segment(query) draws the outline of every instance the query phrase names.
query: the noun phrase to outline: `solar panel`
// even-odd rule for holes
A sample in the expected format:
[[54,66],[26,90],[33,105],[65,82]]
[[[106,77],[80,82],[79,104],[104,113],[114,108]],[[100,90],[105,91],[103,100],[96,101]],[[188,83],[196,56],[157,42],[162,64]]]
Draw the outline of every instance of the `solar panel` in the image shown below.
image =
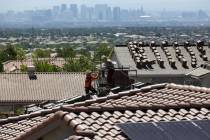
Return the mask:
[[118,125],[125,135],[127,135],[129,139],[134,140],[210,140],[210,122],[209,120],[205,120],[203,121],[186,121],[172,122],[168,122],[148,123],[132,123],[118,124]]

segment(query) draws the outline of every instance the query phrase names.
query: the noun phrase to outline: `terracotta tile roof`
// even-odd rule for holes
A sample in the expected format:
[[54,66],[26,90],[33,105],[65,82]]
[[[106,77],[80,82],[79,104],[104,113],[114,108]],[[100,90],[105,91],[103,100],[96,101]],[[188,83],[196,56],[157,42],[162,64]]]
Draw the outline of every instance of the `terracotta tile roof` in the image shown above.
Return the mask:
[[[52,110],[48,110],[37,113],[37,112],[30,115],[20,116],[15,118],[11,118],[0,121],[0,139],[11,139],[9,138],[23,139],[27,138],[37,132],[42,128],[45,127],[53,121],[59,119],[63,120],[70,127],[76,132],[68,138],[69,140],[80,139],[93,139],[97,140],[106,139],[116,139],[122,140],[127,138],[116,125],[117,123],[136,122],[148,122],[171,121],[194,120],[199,120],[210,119],[210,89],[192,86],[185,86],[173,84],[160,84],[142,88],[142,89],[127,91],[105,97],[74,104],[72,105],[68,105]],[[30,123],[35,121],[39,122],[38,124]],[[27,127],[29,129],[20,129],[23,127]],[[38,120],[34,120],[38,117]]]
[[64,99],[72,97],[79,96],[84,94],[84,90],[83,88],[84,84],[85,74],[81,73],[36,73],[37,77],[37,80],[31,80],[29,79],[27,74],[25,73],[10,73],[12,74],[5,73],[1,73],[3,74],[0,74],[0,104],[21,103],[36,103],[48,100],[53,101]]

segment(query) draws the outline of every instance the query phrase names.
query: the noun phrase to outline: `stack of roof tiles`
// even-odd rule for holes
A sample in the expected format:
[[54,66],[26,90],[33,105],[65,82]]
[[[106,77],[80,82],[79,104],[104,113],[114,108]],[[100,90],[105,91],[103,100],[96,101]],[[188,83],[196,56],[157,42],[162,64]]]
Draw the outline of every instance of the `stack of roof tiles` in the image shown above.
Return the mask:
[[149,74],[185,74],[191,71],[195,68],[205,63],[209,60],[210,48],[203,42],[199,41],[195,44],[191,44],[188,42],[183,43],[185,44],[180,44],[177,42],[171,43],[171,44],[166,41],[161,42],[163,43],[158,44],[154,41],[148,43],[142,42],[137,42],[133,41],[135,42],[129,42],[127,47],[115,47],[114,49],[117,60],[120,65],[127,66],[129,65],[133,68],[137,68],[140,74],[144,75]]
[[[174,52],[173,50],[169,51],[169,45],[167,41],[163,41],[161,45],[161,50],[158,50],[154,41],[152,41],[149,47],[154,54],[155,55],[155,59],[150,60],[149,58],[148,60],[147,52],[146,54],[144,43],[142,42],[136,43],[138,42],[129,42],[128,47],[131,54],[138,68],[141,69],[143,68],[152,69],[152,65],[156,63],[155,61],[157,61],[160,67],[163,69],[165,68],[164,63],[168,63],[162,59],[159,51],[163,51],[171,68],[176,69],[176,63],[177,59],[181,64],[183,68],[187,69],[190,67],[195,68],[197,65],[198,58],[195,54],[195,51],[196,53],[201,55],[199,55],[202,61],[208,61],[207,52],[206,47],[204,50],[204,43],[202,42],[198,42],[196,45],[196,47],[192,47],[191,47],[189,42],[185,42],[182,51],[177,42],[174,43],[172,48],[174,48],[175,52],[176,59],[172,55]],[[190,57],[188,61],[187,62],[187,58],[184,57],[188,57],[188,54]],[[191,63],[192,64],[188,64],[188,62],[189,60]],[[196,50],[195,48],[196,48],[198,49]]]
[[185,86],[173,84],[161,84],[144,87],[139,89],[123,92],[105,97],[74,104],[72,105],[66,105],[61,107],[34,113],[6,119],[0,121],[0,139],[4,140],[13,139],[21,140],[24,139],[29,139],[42,131],[42,129],[48,127],[50,123],[54,122],[56,120],[64,121],[66,125],[74,130],[74,133],[65,138],[70,140],[81,139],[110,140],[114,139],[118,140],[128,139],[126,135],[125,135],[116,124],[130,122],[148,122],[171,121],[194,120],[199,120],[210,119],[210,89],[192,86]]
[[0,104],[10,104],[19,103],[17,104],[39,103],[43,101],[55,101],[72,97],[79,96],[84,94],[84,88],[83,90],[84,84],[85,74],[83,73],[36,73],[37,77],[37,80],[30,80],[27,73],[4,73],[0,74]]

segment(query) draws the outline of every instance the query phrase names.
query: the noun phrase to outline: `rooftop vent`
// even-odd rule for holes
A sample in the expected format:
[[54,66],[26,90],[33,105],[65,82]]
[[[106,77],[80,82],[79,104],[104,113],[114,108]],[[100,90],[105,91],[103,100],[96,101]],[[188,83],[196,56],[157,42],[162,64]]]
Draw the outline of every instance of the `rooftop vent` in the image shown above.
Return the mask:
[[196,46],[202,47],[200,46],[204,46],[204,42],[200,40],[198,40],[196,44],[198,45]]
[[176,61],[172,60],[170,60],[169,63],[173,69],[176,69]]
[[37,78],[37,76],[35,74],[35,66],[29,66],[27,67],[29,79],[32,80],[36,80]]
[[179,43],[178,45],[178,42],[174,42],[173,45],[174,47],[178,47]]
[[162,45],[163,47],[167,47],[168,46],[168,42],[166,41],[162,41]]
[[186,47],[190,46],[190,44],[187,40],[185,43],[184,41],[184,46]]
[[155,47],[156,46],[156,42],[155,41],[151,41],[150,45],[151,47]]
[[139,42],[139,47],[144,47],[144,42]]
[[191,61],[191,66],[194,68],[196,68],[197,64],[194,60],[192,63]]

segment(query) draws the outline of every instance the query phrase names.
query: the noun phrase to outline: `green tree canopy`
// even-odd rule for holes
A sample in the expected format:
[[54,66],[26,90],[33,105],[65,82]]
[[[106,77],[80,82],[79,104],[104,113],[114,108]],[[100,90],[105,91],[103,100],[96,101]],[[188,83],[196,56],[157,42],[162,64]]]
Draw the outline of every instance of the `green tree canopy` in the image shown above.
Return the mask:
[[107,57],[109,56],[112,51],[112,48],[108,47],[108,44],[102,43],[99,45],[100,46],[95,49],[94,59],[97,61],[101,60],[101,58],[103,55]]
[[79,61],[73,58],[69,58],[66,63],[65,62],[63,69],[65,70],[63,71],[72,72],[80,72],[81,71],[81,67]]
[[68,58],[71,57],[69,58],[74,58],[76,56],[76,52],[72,49],[74,48],[67,47],[63,47],[65,48],[57,48],[56,50],[58,54],[58,57]]
[[32,54],[34,58],[49,58],[50,56],[50,51],[48,50],[41,49],[37,49],[32,53],[34,54]]
[[15,47],[9,44],[9,45],[6,46],[0,49],[0,61],[3,62],[10,60],[15,60],[17,56],[17,53]]
[[91,57],[91,53],[86,49],[82,49],[78,51],[78,53],[86,57],[90,58]]
[[0,62],[0,72],[3,72],[4,70],[2,62]]
[[78,59],[74,58],[70,58],[66,60],[68,61],[64,64],[64,68],[63,66],[64,71],[71,72],[79,72],[94,71],[95,69],[95,65],[93,64],[91,59],[87,57],[83,56],[82,56]]
[[20,64],[20,71],[23,72],[27,72],[27,65],[22,64],[21,66]]
[[21,48],[16,48],[16,50],[17,56],[16,56],[18,60],[23,61],[26,57],[25,51]]
[[46,61],[34,61],[34,65],[37,72],[60,72],[61,70],[62,69],[57,66],[52,64],[50,64]]
[[8,54],[7,55],[9,60],[12,60],[16,59],[17,53],[15,47],[11,45],[7,45],[6,50],[5,48],[4,53]]

